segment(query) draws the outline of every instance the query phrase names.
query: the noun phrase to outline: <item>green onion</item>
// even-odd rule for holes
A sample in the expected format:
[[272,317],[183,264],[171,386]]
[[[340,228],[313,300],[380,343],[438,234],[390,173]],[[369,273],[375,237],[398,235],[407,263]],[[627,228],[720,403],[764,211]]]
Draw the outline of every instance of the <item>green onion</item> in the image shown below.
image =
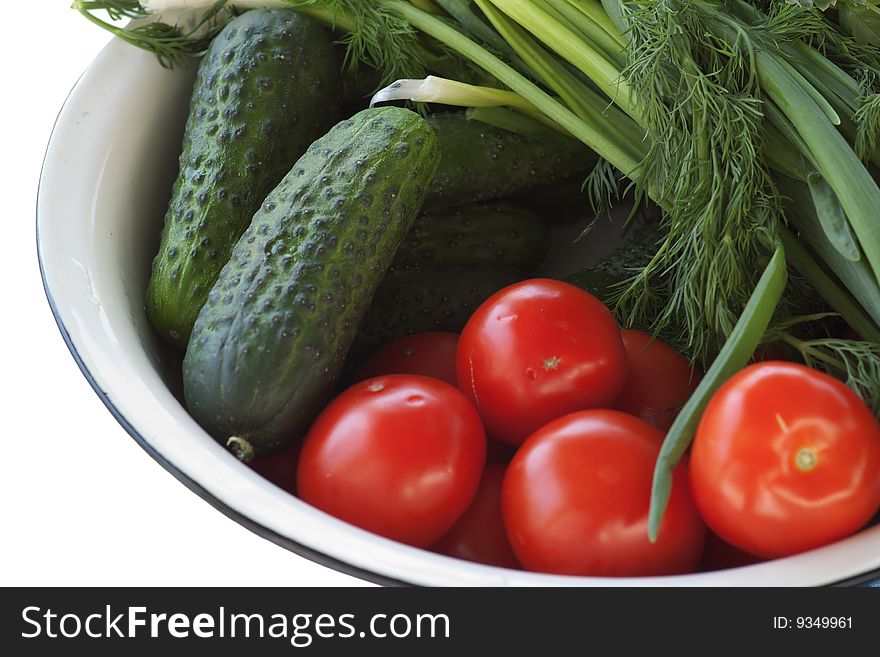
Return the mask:
[[558,130],[551,130],[545,124],[516,111],[501,107],[474,107],[467,110],[466,115],[469,120],[477,121],[536,140],[550,140],[559,138]]
[[639,162],[630,156],[621,146],[608,136],[604,126],[587,123],[507,64],[442,21],[411,6],[401,0],[377,0],[377,3],[407,20],[414,26],[471,60],[543,112],[551,119],[602,157],[612,163],[618,170],[631,177],[637,177]]
[[533,105],[514,92],[493,88],[473,85],[429,75],[426,79],[402,79],[378,91],[371,100],[371,105],[398,100],[407,100],[426,103],[436,103],[462,107],[513,107],[550,127],[564,133],[562,129],[551,121]]
[[787,277],[785,254],[783,247],[779,246],[768,264],[736,326],[719,354],[696,389],[675,420],[664,441],[655,468],[649,516],[649,535],[651,542],[656,541],[665,509],[671,492],[673,471],[692,440],[698,423],[711,397],[724,382],[746,365],[766,332],[786,285]]
[[648,144],[644,129],[591,88],[545,50],[527,32],[501,12],[488,0],[475,0],[493,25],[512,47],[520,58],[533,70],[540,81],[555,92],[566,105],[584,121],[594,124],[605,124],[608,133],[634,159],[640,161],[647,156]]
[[808,281],[813,288],[834,308],[849,325],[855,331],[865,339],[880,343],[880,328],[876,325],[852,296],[826,273],[822,269],[801,242],[791,233],[785,229],[781,229],[780,235],[789,261]]
[[621,69],[603,54],[599,45],[584,35],[575,32],[564,24],[554,18],[547,8],[528,0],[491,0],[495,6],[531,32],[549,48],[557,53],[576,67],[596,83],[601,90],[628,114],[639,122],[641,114],[628,85],[623,78]]
[[880,206],[880,189],[852,149],[827,119],[822,111],[775,57],[759,52],[756,64],[763,80],[763,89],[789,119],[808,148],[822,176],[834,191],[849,220],[876,278],[880,273],[880,222],[877,217]]
[[807,175],[807,182],[820,223],[826,235],[831,243],[845,259],[856,262],[861,259],[861,252],[849,225],[845,214],[835,193],[824,179],[814,171]]
[[[861,306],[871,319],[874,327],[880,326],[880,286],[864,258],[857,262],[853,262],[843,257],[830,241],[820,222],[806,185],[781,177],[777,181],[780,191],[788,198],[787,218],[792,228],[797,230],[800,240],[810,246],[824,264],[829,269],[840,279],[850,295],[858,300]],[[831,302],[832,307],[836,307],[837,303]],[[864,331],[862,335],[868,335],[869,331]],[[801,272],[808,276],[808,272]]]

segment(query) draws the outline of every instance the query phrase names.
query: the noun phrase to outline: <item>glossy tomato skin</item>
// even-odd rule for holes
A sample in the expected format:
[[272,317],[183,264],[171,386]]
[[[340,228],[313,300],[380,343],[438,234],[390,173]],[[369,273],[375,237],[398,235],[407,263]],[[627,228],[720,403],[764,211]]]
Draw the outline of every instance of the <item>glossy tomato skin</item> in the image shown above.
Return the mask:
[[749,366],[727,381],[713,396],[699,424],[691,452],[691,481],[696,504],[711,529],[726,541],[747,552],[769,558],[793,554],[827,544],[856,531],[869,520],[880,505],[880,425],[857,395],[842,383],[822,373],[794,363],[770,362]]
[[506,467],[500,464],[488,464],[485,470],[478,490],[472,503],[451,529],[434,547],[434,551],[461,559],[506,568],[519,568],[519,564],[513,552],[505,529],[501,512],[501,489]]
[[328,513],[360,527],[392,539],[419,547],[429,547],[445,534],[470,504],[478,487],[485,462],[486,438],[475,408],[460,391],[436,379],[412,375],[391,375],[375,378],[356,384],[336,398],[318,417],[305,439],[298,466],[298,494],[303,500]]
[[513,549],[523,567],[538,572],[591,576],[642,576],[687,573],[697,570],[702,553],[706,529],[691,500],[684,461],[675,471],[669,503],[655,544],[648,539],[648,514],[653,472],[664,434],[640,419],[612,410],[588,410],[569,415],[548,424],[528,438],[509,466],[502,489],[502,511]]
[[359,381],[378,376],[393,374],[413,374],[437,378],[456,387],[456,351],[458,343],[458,334],[446,332],[423,332],[402,337],[380,348],[356,373],[353,380]]
[[661,341],[642,331],[624,330],[621,334],[628,358],[628,377],[614,404],[614,408],[642,419],[663,430],[669,429],[682,406],[686,403],[701,379],[701,374],[694,369],[688,360]]
[[607,407],[611,405],[624,383],[627,374],[626,355],[616,321],[608,309],[595,297],[567,283],[548,279],[531,279],[504,288],[481,305],[469,320],[461,334],[457,355],[458,386],[476,403],[489,435],[518,446],[533,432],[551,420],[581,409]]

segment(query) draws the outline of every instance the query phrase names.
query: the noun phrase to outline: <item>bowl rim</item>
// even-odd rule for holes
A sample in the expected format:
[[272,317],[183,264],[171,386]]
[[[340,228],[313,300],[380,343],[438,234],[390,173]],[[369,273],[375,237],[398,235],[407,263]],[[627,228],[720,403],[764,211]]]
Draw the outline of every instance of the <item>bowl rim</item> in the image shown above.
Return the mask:
[[[60,316],[46,281],[42,257],[38,256],[41,277],[47,301],[63,340],[80,371],[100,400],[124,430],[146,453],[187,488],[226,516],[260,537],[318,564],[349,575],[383,586],[395,587],[410,586],[415,584],[359,567],[293,540],[249,518],[215,496],[165,458],[152,447],[114,404],[98,384],[79,354]],[[880,578],[880,568],[862,574],[827,584],[827,586],[856,586]]]
[[47,280],[40,237],[40,201],[48,155],[63,113],[84,74],[82,72],[73,83],[55,117],[41,162],[35,202],[35,242],[41,283],[50,310],[63,341],[81,373],[102,403],[128,435],[154,460],[184,486],[214,508],[258,536],[322,566],[383,586],[408,586],[406,582],[365,569],[328,555],[289,538],[251,519],[222,501],[177,467],[151,446],[135,427],[113,403],[87,367],[63,321]]
[[[44,175],[52,146],[62,125],[61,118],[84,77],[85,71],[73,85],[57,115],[43,156],[38,186],[36,204],[36,241],[39,270],[46,299],[62,338],[81,372],[98,397],[120,425],[139,446],[167,471],[191,491],[222,513],[260,537],[318,564],[361,579],[384,586],[400,586],[419,585],[418,583],[392,577],[333,556],[295,540],[247,516],[211,492],[158,451],[126,417],[122,410],[115,404],[90,370],[65,323],[48,282],[47,271],[41,240],[41,227],[43,223],[40,200],[46,179]],[[880,578],[880,566],[863,573],[824,583],[825,586],[856,586]],[[120,40],[114,38],[87,68],[86,72]],[[570,578],[575,579],[588,579],[600,585],[614,586],[614,578]],[[627,578],[627,585],[638,585],[638,578]],[[557,581],[543,584],[552,586],[560,582],[557,576],[545,575]]]
[[84,377],[100,400],[120,425],[143,450],[176,479],[190,490],[223,514],[259,536],[325,567],[384,586],[407,586],[406,582],[382,575],[356,566],[322,553],[264,526],[241,513],[222,501],[174,465],[153,448],[112,402],[104,390],[100,387],[80,356],[71,338],[58,313],[56,305],[47,285],[43,270],[42,258],[40,261],[40,269],[44,292],[57,326],[70,353]]

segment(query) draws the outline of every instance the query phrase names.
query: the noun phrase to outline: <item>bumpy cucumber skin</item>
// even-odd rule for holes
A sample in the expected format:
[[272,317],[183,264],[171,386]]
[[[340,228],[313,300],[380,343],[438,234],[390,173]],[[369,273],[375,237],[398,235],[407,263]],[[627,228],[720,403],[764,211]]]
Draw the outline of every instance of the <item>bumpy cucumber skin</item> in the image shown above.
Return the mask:
[[147,314],[158,333],[172,344],[185,349],[195,319],[230,252],[266,196],[312,143],[342,117],[339,66],[331,32],[316,22],[290,9],[251,10],[232,20],[214,40],[199,66],[176,180],[146,298]]
[[437,133],[441,145],[442,159],[425,204],[426,208],[444,207],[504,197],[530,189],[567,179],[576,174],[587,173],[595,163],[595,155],[578,141],[562,137],[551,142],[534,140],[481,122],[468,120],[463,113],[449,113],[430,116],[429,121]]
[[427,263],[450,264],[464,262],[475,264],[507,266],[528,270],[537,267],[546,255],[550,239],[549,228],[532,212],[502,201],[461,206],[424,212],[417,219],[398,251],[395,263]]
[[348,365],[353,368],[358,366],[381,346],[406,335],[426,331],[460,332],[469,318],[480,304],[503,287],[527,278],[527,274],[515,268],[497,266],[484,266],[474,263],[468,266],[420,265],[398,265],[386,275],[360,325]]
[[333,390],[361,320],[398,247],[420,209],[439,157],[437,138],[427,122],[409,110],[389,107],[365,111],[339,124],[311,146],[265,202],[233,250],[197,320],[183,366],[185,400],[192,415],[221,443],[233,436],[247,439],[257,456],[274,453],[302,435]]

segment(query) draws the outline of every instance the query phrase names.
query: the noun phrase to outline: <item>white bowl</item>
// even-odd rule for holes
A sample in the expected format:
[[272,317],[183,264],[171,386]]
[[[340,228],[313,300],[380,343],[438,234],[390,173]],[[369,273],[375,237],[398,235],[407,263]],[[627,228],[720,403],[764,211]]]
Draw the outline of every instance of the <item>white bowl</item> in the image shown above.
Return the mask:
[[264,537],[323,564],[378,582],[430,585],[811,585],[863,581],[880,571],[880,525],[833,545],[789,558],[731,570],[671,577],[610,579],[543,575],[472,564],[403,545],[353,527],[306,504],[261,478],[226,452],[189,416],[176,395],[179,364],[167,355],[148,325],[143,308],[144,290],[174,176],[193,75],[191,69],[162,70],[153,56],[115,40],[99,55],[76,85],[59,115],[45,158],[38,201],[38,249],[47,295],[63,336],[83,372],[110,411],[143,448],[188,487],[230,517]]

